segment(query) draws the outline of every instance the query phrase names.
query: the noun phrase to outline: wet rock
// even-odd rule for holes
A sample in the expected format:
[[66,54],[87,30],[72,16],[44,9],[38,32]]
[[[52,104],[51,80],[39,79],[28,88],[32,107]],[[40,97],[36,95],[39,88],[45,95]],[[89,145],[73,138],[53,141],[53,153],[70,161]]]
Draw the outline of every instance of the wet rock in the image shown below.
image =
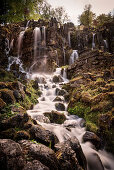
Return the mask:
[[52,88],[56,88],[56,85],[52,85]]
[[19,141],[19,143],[23,149],[24,151],[24,149],[26,150],[26,154],[31,156],[33,160],[34,159],[40,161],[43,165],[47,166],[50,170],[54,170],[53,169],[57,170],[59,169],[58,166],[58,161],[55,154],[53,150],[48,147],[47,147],[44,145],[40,144],[36,144],[26,140],[21,140],[23,141]]
[[50,144],[50,142],[53,149],[54,146],[58,141],[57,137],[51,132],[47,130],[46,130],[40,125],[35,125],[31,127],[29,131],[31,138],[31,139],[35,139],[36,141],[41,143],[47,146],[51,145]]
[[66,119],[65,115],[63,113],[55,112],[57,111],[54,111],[50,112],[45,112],[44,115],[49,118],[50,122],[53,123],[61,124],[64,123],[64,122]]
[[70,97],[69,93],[65,93],[67,94],[64,94],[64,98],[66,102],[69,102],[70,98]]
[[11,128],[4,131],[1,131],[0,134],[0,138],[3,139],[12,139],[13,140],[15,138],[16,134],[16,130],[13,128]]
[[13,96],[13,91],[8,89],[1,89],[0,91],[1,95],[1,99],[7,104],[13,104],[15,101],[14,94]]
[[31,162],[27,162],[27,163],[23,169],[24,170],[49,170],[49,168],[44,165],[39,161],[38,160],[34,160]]
[[17,102],[20,100],[21,100],[21,95],[18,90],[14,90],[16,91],[13,91],[13,94]]
[[53,100],[53,102],[60,101],[64,101],[59,97],[58,96]]
[[86,170],[87,168],[87,164],[86,159],[84,155],[80,145],[79,142],[76,137],[74,137],[70,139],[60,143],[56,144],[55,147],[57,151],[56,153],[57,157],[59,160],[61,165],[61,169],[67,169],[65,170],[69,169],[73,170],[74,169],[82,169]]
[[20,127],[24,127],[24,125],[27,121],[28,123],[29,117],[27,113],[21,113],[16,115],[15,115],[6,120],[2,121],[0,125],[0,130],[5,130],[11,128],[13,128],[18,127],[16,128]]
[[0,168],[4,170],[10,170],[8,169],[14,170],[18,170],[23,169],[24,166],[24,162],[25,163],[23,158],[22,155],[22,150],[19,144],[9,139],[0,139]]
[[29,133],[23,130],[22,131],[18,131],[16,134],[15,138],[18,142],[18,140],[27,139],[27,140],[31,138],[30,137]]
[[63,103],[57,103],[56,102],[55,107],[58,111],[65,111],[65,107]]
[[59,75],[57,76],[56,74],[53,78],[53,82],[56,83],[63,82],[63,80],[61,76]]
[[56,88],[56,92],[55,90],[56,94],[56,95],[61,96],[63,96],[69,93],[65,90],[63,89]]
[[43,115],[37,115],[33,117],[40,122],[49,123],[50,123],[50,120],[48,118]]
[[33,80],[33,84],[32,87],[37,90],[39,89],[38,81],[37,78],[34,82]]
[[91,142],[98,150],[100,147],[101,142],[99,137],[94,133],[92,132],[86,131],[86,132],[83,136],[83,141],[86,142],[88,141]]

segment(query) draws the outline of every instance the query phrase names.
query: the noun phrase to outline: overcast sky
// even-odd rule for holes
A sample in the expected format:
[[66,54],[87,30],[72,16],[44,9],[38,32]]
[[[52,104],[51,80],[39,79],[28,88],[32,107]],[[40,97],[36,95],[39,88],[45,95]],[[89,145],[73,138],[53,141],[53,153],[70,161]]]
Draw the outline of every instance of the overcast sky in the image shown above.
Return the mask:
[[84,8],[85,4],[89,4],[89,2],[92,6],[92,11],[98,15],[103,13],[107,13],[106,14],[113,10],[114,8],[114,0],[46,0],[54,7],[63,6],[66,10],[66,11],[70,17],[71,21],[77,25],[78,23],[77,18],[82,12]]

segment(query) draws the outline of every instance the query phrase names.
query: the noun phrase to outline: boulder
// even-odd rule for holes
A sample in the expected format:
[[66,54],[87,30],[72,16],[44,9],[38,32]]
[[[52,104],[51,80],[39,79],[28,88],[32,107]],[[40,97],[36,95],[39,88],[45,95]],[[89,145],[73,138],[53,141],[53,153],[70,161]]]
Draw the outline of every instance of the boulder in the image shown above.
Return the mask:
[[18,141],[19,140],[26,139],[30,139],[30,137],[29,133],[23,130],[19,131],[16,133],[15,139]]
[[34,160],[30,162],[27,162],[24,168],[22,169],[25,170],[49,170],[49,168],[44,165],[39,161],[38,160]]
[[64,101],[59,97],[58,96],[53,100],[53,102],[60,101]]
[[65,111],[65,107],[63,103],[57,103],[56,102],[55,107],[58,111]]
[[51,144],[52,149],[57,142],[58,142],[58,138],[51,132],[49,130],[45,130],[41,125],[33,125],[30,129],[29,131],[31,139],[35,139],[36,141],[41,143],[47,146],[51,145],[49,144],[51,143]]
[[68,92],[66,90],[62,89],[56,88],[56,92],[55,90],[56,95],[61,96],[66,95],[64,94],[68,94]]
[[66,119],[65,115],[62,113],[60,113],[56,111],[51,111],[53,112],[45,112],[44,115],[49,118],[50,122],[53,123],[61,124],[64,123],[64,122]]
[[13,141],[9,139],[0,139],[0,166],[1,170],[10,170],[8,169],[14,170],[18,170],[23,169],[25,163],[22,155],[22,150],[19,144],[14,141]]
[[7,104],[13,104],[15,101],[14,94],[13,96],[13,91],[8,89],[1,89],[0,91],[1,95],[1,99]]
[[57,76],[56,74],[53,78],[53,82],[56,83],[63,82],[63,80],[61,76],[59,75]]
[[30,118],[27,113],[20,113],[18,114],[13,116],[8,119],[5,120],[1,122],[0,126],[0,130],[5,130],[11,128],[16,128],[14,127],[20,128],[24,127],[24,124],[28,122],[29,118]]
[[62,168],[60,169],[67,169],[65,170],[69,169],[71,170],[78,169],[82,169],[86,170],[87,168],[87,164],[86,159],[84,155],[81,147],[77,138],[75,137],[72,138],[67,140],[63,142],[59,143],[55,145],[55,148],[57,152],[56,153],[57,157],[59,160]]
[[0,138],[3,139],[12,139],[13,140],[15,138],[16,134],[16,130],[13,128],[11,128],[4,131],[1,131],[0,134]]
[[23,141],[19,141],[19,143],[23,149],[24,151],[24,149],[26,150],[26,154],[30,156],[31,158],[32,156],[32,159],[40,161],[43,165],[47,166],[50,170],[55,170],[53,169],[57,170],[59,169],[58,166],[58,161],[55,154],[53,150],[48,147],[44,146],[46,145],[38,144],[25,140],[21,140]]
[[83,136],[83,141],[86,142],[88,141],[91,142],[98,150],[100,147],[101,142],[100,139],[96,134],[92,132],[86,131],[84,135]]

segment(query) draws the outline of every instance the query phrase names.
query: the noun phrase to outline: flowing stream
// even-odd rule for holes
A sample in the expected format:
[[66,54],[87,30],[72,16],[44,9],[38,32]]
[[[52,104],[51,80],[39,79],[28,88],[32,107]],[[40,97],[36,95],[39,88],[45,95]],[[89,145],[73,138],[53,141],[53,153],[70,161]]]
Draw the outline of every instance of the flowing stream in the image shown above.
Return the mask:
[[[112,155],[103,150],[96,151],[93,145],[89,142],[84,143],[82,142],[82,138],[84,134],[86,131],[85,127],[82,126],[84,120],[75,115],[68,115],[67,108],[67,104],[64,100],[64,97],[62,96],[58,96],[62,98],[62,102],[65,106],[65,111],[60,111],[65,114],[66,118],[66,121],[61,125],[53,123],[50,123],[49,119],[42,114],[46,112],[52,112],[50,111],[55,110],[56,112],[55,104],[56,102],[52,101],[56,98],[56,90],[57,88],[61,89],[61,83],[57,83],[55,84],[53,81],[53,76],[56,75],[60,76],[61,74],[61,69],[59,68],[57,68],[56,72],[51,75],[44,74],[42,73],[34,74],[32,75],[32,79],[33,79],[37,78],[39,82],[39,86],[42,92],[42,96],[38,99],[39,101],[39,103],[34,106],[33,110],[28,110],[28,113],[32,118],[37,120],[39,124],[40,124],[46,129],[53,132],[58,138],[60,142],[61,142],[75,136],[77,137],[81,145],[83,151],[86,157],[88,165],[88,170],[113,170],[114,166],[114,159]],[[65,69],[62,76],[63,81],[62,83],[67,83],[68,81],[66,77]],[[68,127],[71,127],[71,131],[68,130]]]

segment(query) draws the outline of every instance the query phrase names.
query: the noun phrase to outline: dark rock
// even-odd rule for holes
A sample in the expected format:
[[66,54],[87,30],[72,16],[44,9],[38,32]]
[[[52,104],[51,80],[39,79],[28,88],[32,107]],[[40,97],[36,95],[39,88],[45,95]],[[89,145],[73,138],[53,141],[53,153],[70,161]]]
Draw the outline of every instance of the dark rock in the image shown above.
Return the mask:
[[52,85],[52,88],[56,88],[56,85]]
[[69,102],[70,98],[70,97],[69,93],[65,93],[67,94],[64,94],[64,98],[66,102]]
[[24,170],[49,170],[49,168],[44,165],[39,161],[38,160],[34,160],[31,162],[27,162],[27,163],[23,169]]
[[64,101],[59,97],[58,96],[53,100],[53,102],[60,101]]
[[0,110],[6,106],[6,104],[0,97]]
[[14,139],[16,135],[16,130],[13,128],[11,128],[4,131],[1,131],[0,134],[0,138],[3,139]]
[[0,166],[1,170],[10,170],[8,169],[14,170],[18,170],[23,169],[25,161],[24,163],[24,161],[22,155],[22,150],[19,144],[9,139],[0,139]]
[[21,100],[21,95],[18,90],[14,90],[16,91],[13,91],[13,94],[17,102],[20,100]]
[[55,93],[56,91],[56,95],[61,96],[68,94],[66,90],[57,88],[56,89]]
[[47,130],[46,130],[40,125],[35,125],[31,127],[29,131],[31,138],[31,139],[35,139],[36,141],[41,143],[47,146],[51,145],[50,144],[50,142],[53,149],[54,146],[58,141],[57,137],[51,132]]
[[37,90],[39,89],[38,81],[37,78],[34,82],[33,80],[33,84],[32,87]]
[[58,111],[65,111],[65,107],[63,103],[56,103],[55,106]]
[[15,101],[14,94],[13,96],[13,91],[12,91],[8,89],[1,89],[0,91],[1,95],[1,99],[7,104],[13,104]]
[[23,131],[18,131],[16,134],[15,139],[18,140],[26,139],[30,139],[30,136],[28,132],[21,130]]
[[74,169],[82,169],[86,170],[87,168],[87,164],[86,159],[84,155],[80,145],[79,142],[76,137],[74,137],[61,143],[56,144],[55,147],[57,151],[56,153],[57,157],[59,160],[62,168],[60,169],[67,169],[65,170],[69,169],[73,170]]
[[61,76],[59,75],[57,76],[56,74],[53,78],[53,82],[56,83],[63,82],[63,80]]
[[53,150],[48,147],[47,147],[44,145],[40,144],[36,144],[26,140],[21,140],[23,141],[19,141],[20,144],[23,149],[26,148],[26,152],[28,156],[29,155],[34,159],[39,161],[46,166],[51,170],[55,170],[53,169],[57,170],[59,169],[58,166],[58,161],[55,154]]
[[83,136],[83,141],[86,142],[88,141],[91,142],[98,150],[100,146],[100,139],[96,134],[92,132],[86,131],[86,132]]
[[5,130],[11,128],[13,128],[18,127],[16,128],[20,127],[24,127],[24,125],[27,121],[28,123],[29,117],[27,113],[21,113],[16,115],[15,115],[6,120],[5,119],[2,123],[1,121],[0,128],[0,130]]
[[57,111],[54,111],[50,112],[45,112],[44,115],[49,118],[50,122],[53,123],[61,124],[64,123],[64,122],[66,119],[65,115],[63,113],[55,112]]

